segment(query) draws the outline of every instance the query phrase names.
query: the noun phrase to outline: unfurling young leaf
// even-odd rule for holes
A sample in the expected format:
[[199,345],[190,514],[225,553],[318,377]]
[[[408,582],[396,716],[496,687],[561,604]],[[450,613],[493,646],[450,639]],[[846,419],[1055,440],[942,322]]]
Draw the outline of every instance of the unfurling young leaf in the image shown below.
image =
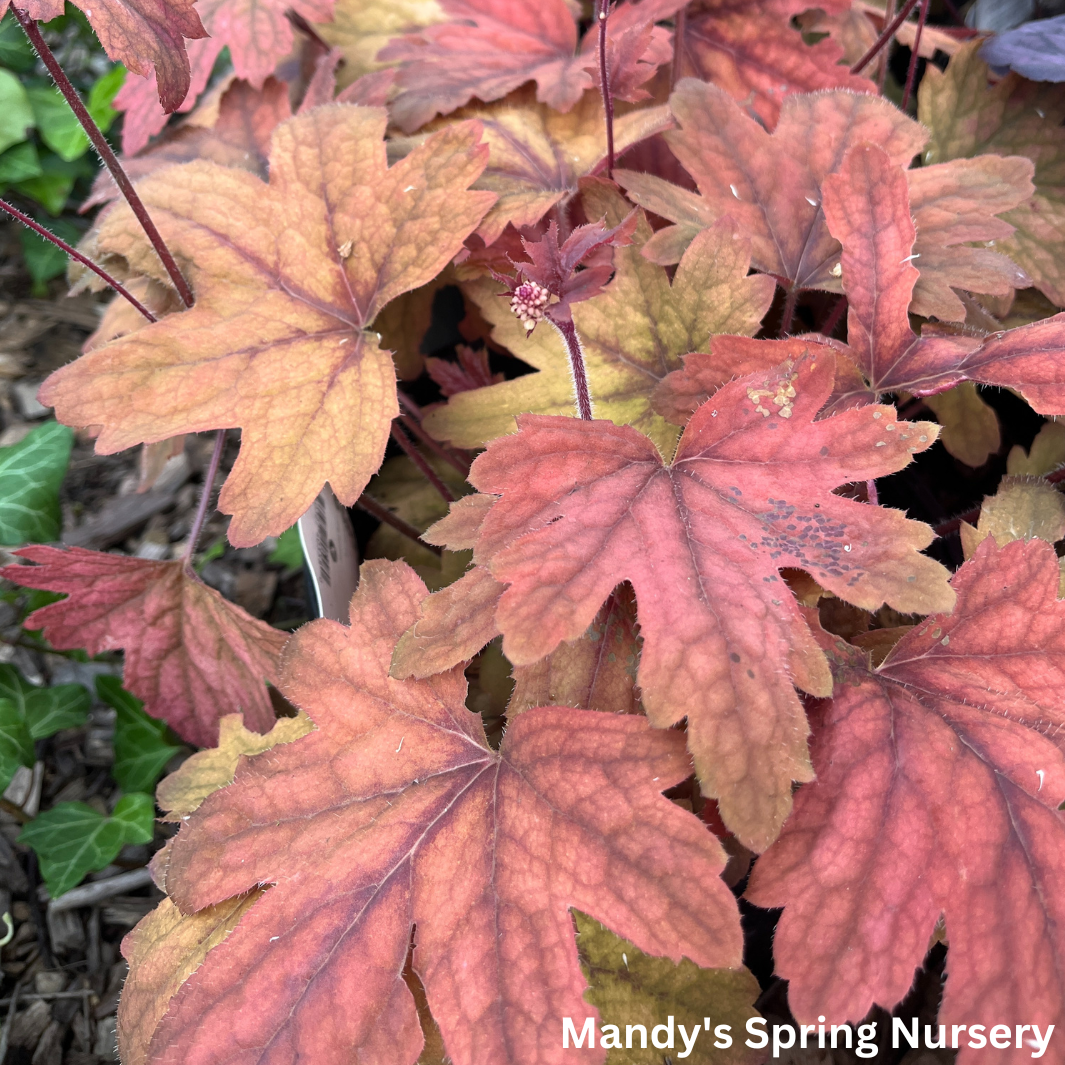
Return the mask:
[[[228,537],[235,546],[248,546],[291,526],[328,482],[342,503],[354,504],[383,458],[392,418],[398,413],[394,363],[366,329],[388,301],[431,280],[457,251],[494,200],[493,193],[466,191],[484,167],[487,151],[473,122],[440,131],[389,169],[385,163],[384,110],[332,104],[292,119],[274,132],[269,185],[245,172],[200,162],[161,171],[140,183],[139,191],[172,249],[190,260],[196,305],[85,355],[49,378],[42,393],[66,422],[104,426],[96,447],[103,453],[189,431],[240,425],[242,450],[219,496],[219,508],[234,514]],[[134,269],[158,273],[158,263],[131,212],[119,207],[104,219],[98,237],[100,247],[127,257]]]
[[[739,965],[740,934],[735,902],[719,877],[724,853],[700,823],[660,794],[690,772],[682,737],[633,717],[559,708],[528,710],[511,723],[498,754],[487,747],[479,719],[463,706],[465,682],[459,669],[422,681],[392,681],[387,673],[396,639],[415,619],[426,589],[404,563],[365,563],[348,627],[316,621],[296,634],[287,656],[282,692],[307,711],[315,731],[241,763],[233,783],[207,798],[171,843],[166,888],[183,913],[204,911],[266,883],[272,885],[176,993],[154,1033],[133,1032],[153,1062],[224,1062],[247,1046],[283,1048],[284,1060],[341,1061],[360,1053],[365,1061],[414,1065],[424,1044],[415,1003],[403,978],[414,923],[418,927],[412,960],[455,1065],[561,1063],[562,1016],[588,1015],[570,907],[575,905],[650,952],[709,966]],[[138,970],[163,954],[131,951],[133,987],[143,986]],[[193,966],[168,963],[167,996]],[[132,936],[131,947],[163,918],[152,917]]]
[[97,695],[116,711],[114,748],[115,759],[112,771],[116,782],[124,792],[152,792],[166,765],[181,748],[168,740],[170,732],[165,722],[152,718],[144,712],[142,702],[123,689],[117,677],[101,676],[96,679]]
[[39,857],[41,873],[53,899],[74,887],[91,871],[102,869],[112,861],[126,844],[150,842],[153,836],[154,805],[150,796],[142,793],[123,795],[109,817],[82,802],[61,803],[41,814],[21,830],[19,842],[31,847]]
[[188,573],[181,562],[157,562],[72,548],[30,547],[17,553],[37,566],[8,566],[0,570],[1,576],[27,586],[68,593],[67,599],[33,612],[26,624],[40,629],[56,649],[86,648],[93,654],[122,647],[125,651],[124,684],[143,701],[149,713],[167,722],[183,739],[201,746],[216,743],[219,717],[242,709],[253,726],[266,732],[275,718],[264,682],[276,680],[277,660],[287,635],[257,620]]

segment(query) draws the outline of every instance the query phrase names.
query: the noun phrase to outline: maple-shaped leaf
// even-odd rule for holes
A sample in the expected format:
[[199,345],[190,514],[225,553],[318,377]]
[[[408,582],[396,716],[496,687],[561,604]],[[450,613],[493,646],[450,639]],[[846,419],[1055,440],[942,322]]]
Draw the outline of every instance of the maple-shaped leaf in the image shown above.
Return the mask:
[[[199,20],[203,10],[193,8],[194,0],[91,0],[80,0],[76,5],[83,10],[109,58],[124,65],[131,72],[146,76],[153,71],[158,84],[159,103],[168,111],[174,111],[185,97],[190,85],[190,64],[184,39],[195,40],[207,37],[209,32]],[[18,6],[37,22],[48,22],[64,14],[64,0],[22,0]],[[10,0],[0,0],[0,19],[7,11]]]
[[[537,82],[537,100],[558,112],[567,112],[594,83],[590,71],[598,37],[598,27],[591,27],[578,50],[578,25],[567,0],[544,0],[532,5],[519,0],[439,0],[450,21],[429,26],[418,34],[396,39],[379,53],[378,59],[402,64],[398,78],[400,92],[392,106],[392,118],[404,131],[413,132],[438,114],[448,114],[475,98],[487,103],[498,100],[528,81]],[[631,0],[615,9],[608,20],[608,56],[611,41],[624,37],[634,29],[669,17],[684,5],[685,0]],[[639,62],[652,68],[671,58],[668,30],[655,29]]]
[[562,1016],[588,1013],[569,906],[578,907],[650,953],[725,968],[739,964],[741,939],[736,903],[719,877],[724,854],[703,825],[660,794],[691,772],[681,735],[653,729],[640,717],[558,708],[529,709],[510,724],[498,754],[487,746],[480,719],[463,706],[466,684],[460,669],[422,681],[395,681],[387,675],[395,641],[415,618],[426,588],[403,563],[365,563],[347,627],[328,621],[311,622],[292,638],[281,688],[314,721],[314,732],[241,763],[233,783],[206,798],[169,847],[166,888],[181,911],[192,914],[264,884],[273,885],[181,986],[150,1042],[149,1059],[158,1063],[284,1062],[414,1064],[423,1044],[415,1004],[402,976],[415,923],[413,965],[455,1065],[545,1065],[579,1060],[562,1049]]
[[699,195],[651,175],[619,170],[616,178],[638,204],[678,224],[659,233],[647,254],[662,263],[675,262],[694,234],[727,213],[751,240],[754,267],[804,288],[832,286],[832,267],[838,262],[838,246],[825,226],[821,206],[821,186],[825,176],[838,168],[849,146],[865,142],[877,143],[893,161],[906,166],[927,140],[927,133],[888,101],[877,96],[836,91],[787,96],[776,128],[771,134],[754,120],[720,87],[685,78],[670,97],[670,108],[680,127],[662,136],[699,187]]
[[915,229],[910,213],[906,173],[876,146],[862,145],[850,150],[839,172],[824,179],[823,208],[829,230],[842,243],[841,266],[843,286],[848,298],[848,353],[874,392],[903,391],[928,394],[941,391],[965,379],[1017,389],[1040,413],[1065,412],[1065,392],[1056,355],[1065,340],[1065,314],[994,336],[981,345],[975,337],[950,335],[919,337],[911,329],[908,312],[918,274],[913,264]]
[[[287,85],[274,78],[268,78],[259,90],[240,79],[228,79],[216,94],[213,90],[186,119],[146,149],[141,150],[130,144],[129,117],[123,125],[125,151],[139,153],[122,157],[122,164],[131,180],[138,181],[162,168],[196,160],[207,160],[223,166],[240,167],[265,178],[272,134],[277,125],[291,117]],[[96,205],[118,199],[121,195],[108,170],[103,169],[94,182],[92,192],[79,209],[83,213]]]
[[944,608],[953,600],[942,567],[918,553],[932,539],[929,528],[889,510],[834,496],[833,487],[899,470],[934,441],[937,428],[927,423],[897,423],[891,407],[868,406],[814,421],[833,386],[834,358],[825,353],[729,383],[694,414],[668,467],[646,435],[611,423],[522,414],[517,435],[497,439],[475,462],[469,479],[481,492],[500,495],[480,529],[473,557],[507,587],[494,614],[506,655],[515,665],[529,665],[585,631],[612,589],[627,579],[635,589],[643,647],[638,677],[648,717],[663,728],[687,716],[687,734],[704,794],[719,799],[726,824],[748,847],[765,849],[791,808],[791,781],[809,779],[805,716],[792,684],[821,695],[830,689],[828,670],[779,571],[786,567],[804,569],[834,595],[869,610],[886,602],[904,612]]
[[[842,88],[861,93],[876,93],[875,84],[864,77],[851,74],[847,66],[840,64],[843,49],[831,38],[807,46],[799,30],[790,26],[790,20],[811,6],[804,0],[697,0],[685,19],[683,35],[677,47],[679,77],[693,76],[721,87],[734,99],[745,103],[771,128],[777,123],[782,104],[790,93]],[[850,7],[849,0],[826,0],[815,6],[832,13]]]
[[934,69],[922,80],[918,96],[918,118],[932,133],[923,158],[928,164],[988,155],[1021,155],[1033,160],[1035,193],[1031,198],[1003,215],[1003,220],[1016,228],[1016,233],[996,241],[996,249],[1011,257],[1056,305],[1065,307],[1065,259],[1062,255],[1062,233],[1065,229],[1065,154],[1065,89],[1060,85],[1031,83],[1014,74],[992,82],[986,63],[979,57],[980,40],[964,45],[951,60],[945,73]]
[[[653,410],[651,400],[660,381],[680,366],[684,354],[705,350],[714,333],[756,333],[771,301],[775,283],[768,277],[749,276],[749,246],[727,218],[700,233],[684,254],[671,283],[667,271],[640,254],[651,237],[650,227],[640,212],[631,246],[614,250],[615,276],[600,296],[574,307],[573,318],[582,343],[595,413],[619,424],[632,424],[653,439],[666,456],[672,452],[678,432]],[[515,429],[513,415],[525,412],[552,414],[572,411],[572,387],[565,348],[553,331],[537,330],[529,338],[487,281],[466,286],[466,292],[492,326],[492,340],[540,371],[482,389],[463,393],[428,414],[424,422],[428,431],[461,447],[476,447]],[[590,200],[612,221],[620,214],[620,197],[604,196]]]
[[[580,180],[600,168],[607,156],[606,128],[602,101],[596,92],[586,92],[566,114],[536,103],[530,90],[519,90],[496,104],[459,110],[446,121],[476,118],[484,127],[483,140],[489,147],[489,164],[473,187],[497,193],[498,199],[479,225],[476,233],[487,246],[497,241],[509,223],[519,230],[537,223],[554,205],[568,201],[578,192]],[[672,125],[667,106],[663,105],[620,113],[614,119],[614,142],[617,155]],[[402,149],[403,141],[392,140],[390,150]],[[431,131],[446,124],[441,120],[427,127]]]
[[187,572],[182,562],[157,562],[86,550],[31,546],[15,553],[36,566],[11,565],[0,570],[2,576],[24,586],[68,594],[68,598],[35,611],[27,621],[58,649],[87,649],[90,655],[121,648],[125,650],[124,686],[143,701],[147,714],[166,721],[182,738],[194,744],[210,746],[217,742],[219,717],[240,710],[257,732],[269,729],[275,717],[264,681],[276,682],[279,654],[288,636],[253,617]]
[[[197,305],[83,356],[49,377],[41,391],[66,424],[102,426],[96,450],[107,454],[141,442],[209,428],[241,426],[241,452],[219,498],[219,508],[234,515],[228,536],[233,544],[247,546],[291,527],[327,481],[343,504],[352,505],[382,461],[392,419],[398,411],[393,360],[367,328],[385,304],[436,277],[495,198],[489,192],[468,192],[487,156],[475,123],[461,123],[438,133],[389,169],[385,163],[384,110],[334,104],[294,118],[275,129],[268,185],[250,173],[201,162],[167,169],[142,181],[138,189],[170,247],[187,263]],[[159,275],[158,262],[129,210],[116,206],[100,226],[98,246],[126,258],[137,272]]]
[[654,396],[655,409],[675,422],[683,422],[685,413],[704,395],[712,393],[729,376],[763,362],[768,366],[807,349],[838,353],[837,378],[831,411],[871,401],[884,392],[939,393],[965,380],[1014,388],[1042,414],[1065,412],[1065,385],[1061,384],[1056,356],[1065,341],[1065,314],[994,335],[983,342],[968,334],[917,336],[910,327],[909,310],[918,272],[913,264],[915,231],[910,213],[906,173],[880,149],[868,143],[849,150],[838,172],[824,178],[822,208],[829,233],[841,242],[840,265],[843,289],[848,298],[848,344],[816,335],[780,340],[755,340],[742,337],[715,337],[710,352],[689,355],[682,370],[675,371],[660,384]]
[[[878,670],[870,671],[862,654],[828,637],[838,679],[835,698],[813,710],[813,759],[818,781],[799,790],[794,812],[779,840],[756,864],[747,897],[761,906],[785,907],[773,940],[777,972],[789,982],[789,1002],[797,1020],[838,1022],[863,1017],[874,1001],[888,1010],[906,994],[942,913],[950,949],[950,971],[939,1012],[941,1024],[1056,1024],[1065,1023],[1065,889],[1065,823],[1058,808],[1065,799],[1065,750],[1060,692],[1065,681],[1065,602],[1058,599],[1058,561],[1050,544],[1018,541],[1000,548],[989,538],[953,578],[958,601],[953,614],[929,618],[902,638]],[[1030,1061],[1034,1052],[1027,1046],[995,1054],[1002,1063]],[[978,1061],[963,1033],[959,1062]]]
[[[897,164],[906,166],[927,140],[927,131],[882,98],[839,91],[787,97],[775,132],[768,133],[718,87],[688,80],[679,84],[669,103],[681,129],[664,134],[666,142],[698,184],[699,195],[654,175],[619,170],[616,176],[636,202],[677,224],[660,231],[648,247],[648,256],[664,264],[675,262],[695,233],[721,216],[729,214],[752,239],[753,265],[798,289],[815,288],[839,291],[839,244],[827,227],[821,203],[824,178],[837,171],[849,149],[863,142],[875,143]],[[921,272],[910,311],[961,322],[966,310],[950,286],[1001,295],[1028,284],[1026,276],[1010,259],[988,248],[970,248],[966,241],[993,241],[1009,234],[1013,227],[996,217],[1031,196],[1031,167],[1024,158],[988,157],[907,171],[907,180],[917,231],[913,264]],[[789,182],[776,180],[786,170]]]

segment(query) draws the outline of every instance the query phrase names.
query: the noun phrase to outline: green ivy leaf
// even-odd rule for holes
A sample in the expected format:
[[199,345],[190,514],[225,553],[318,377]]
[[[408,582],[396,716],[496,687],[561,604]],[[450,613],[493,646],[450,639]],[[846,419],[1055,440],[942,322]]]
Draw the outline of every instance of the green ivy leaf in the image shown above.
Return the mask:
[[[65,273],[68,262],[67,253],[28,228],[22,227],[19,232],[25,263],[34,283],[34,296],[47,297],[46,282]],[[61,218],[45,223],[45,227],[69,244],[76,245],[82,236],[83,230],[75,223]]]
[[40,176],[42,169],[36,147],[32,141],[25,141],[9,148],[0,155],[0,189],[8,185]]
[[123,689],[117,678],[112,676],[99,676],[96,680],[97,693],[102,700],[115,709],[117,714],[114,743],[115,759],[112,771],[114,778],[124,792],[152,792],[167,763],[182,747],[171,741],[173,737],[165,722],[153,718],[144,712],[142,701]]
[[91,704],[91,695],[83,685],[74,683],[58,685],[51,687],[39,687],[26,681],[14,667],[3,663],[0,667],[0,698],[8,700],[15,705],[33,740],[47,738],[63,728],[76,728],[85,724]]
[[60,530],[60,515],[58,491],[66,471],[73,439],[73,430],[54,421],[50,421],[34,429],[18,444],[0,449],[0,544],[9,545],[57,540]]
[[82,157],[73,162],[67,162],[51,151],[46,150],[40,154],[41,174],[19,182],[14,187],[20,192],[40,204],[52,215],[59,215],[63,210],[78,177],[92,177],[97,171],[89,158]]
[[[23,91],[32,110],[31,125],[34,121],[41,139],[64,161],[71,162],[83,156],[91,145],[88,138],[73,112],[58,89],[53,86],[40,85],[26,87]],[[120,65],[113,68],[96,81],[90,90],[86,103],[87,109],[101,131],[107,132],[117,113],[111,105],[125,78],[125,69]]]
[[36,64],[36,54],[26,35],[11,14],[6,14],[0,22],[0,65],[18,73],[26,73],[32,70]]
[[292,526],[281,534],[278,538],[277,545],[268,558],[269,563],[282,565],[288,571],[293,571],[301,568],[304,563],[304,556],[297,526]]
[[0,698],[0,791],[6,790],[19,766],[33,766],[35,757],[33,739],[26,724],[24,717],[14,702],[6,698]]
[[105,868],[126,844],[151,842],[154,831],[154,803],[152,797],[143,793],[123,795],[109,818],[86,804],[78,802],[62,803],[43,813],[23,828],[18,841],[31,847],[38,856],[41,872],[51,897],[57,898],[77,885],[87,873]]
[[8,70],[0,68],[0,152],[26,140],[26,131],[34,126],[34,114],[25,88],[15,74]]

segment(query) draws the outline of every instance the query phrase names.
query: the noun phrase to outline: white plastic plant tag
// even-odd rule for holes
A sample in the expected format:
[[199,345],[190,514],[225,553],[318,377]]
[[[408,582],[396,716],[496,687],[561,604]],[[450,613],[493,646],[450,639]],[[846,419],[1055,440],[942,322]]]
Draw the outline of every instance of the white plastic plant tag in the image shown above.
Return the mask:
[[348,512],[338,501],[329,486],[325,486],[309,509],[298,521],[299,536],[304,556],[316,597],[319,616],[348,624],[350,600],[358,584],[358,554]]

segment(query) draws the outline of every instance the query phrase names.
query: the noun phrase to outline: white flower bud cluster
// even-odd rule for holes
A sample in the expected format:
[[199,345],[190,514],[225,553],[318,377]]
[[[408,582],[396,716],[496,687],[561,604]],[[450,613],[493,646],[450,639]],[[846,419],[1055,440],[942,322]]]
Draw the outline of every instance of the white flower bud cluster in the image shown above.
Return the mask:
[[525,281],[514,290],[510,303],[511,310],[521,321],[526,331],[531,331],[538,321],[544,320],[544,309],[550,300],[550,294],[548,290],[534,281]]

